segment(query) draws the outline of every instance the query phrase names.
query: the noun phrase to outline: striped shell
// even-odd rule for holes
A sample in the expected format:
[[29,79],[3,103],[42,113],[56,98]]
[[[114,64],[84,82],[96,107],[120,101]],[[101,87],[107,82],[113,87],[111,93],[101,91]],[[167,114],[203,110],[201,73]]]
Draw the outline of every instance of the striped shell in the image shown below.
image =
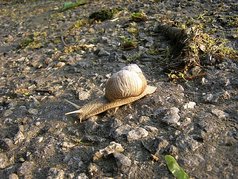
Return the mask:
[[111,77],[107,82],[105,88],[105,96],[108,100],[113,101],[117,101],[115,100],[121,99],[138,96],[144,91],[147,85],[147,82],[140,68],[135,64],[131,64],[123,68],[123,69],[116,73],[111,76]]

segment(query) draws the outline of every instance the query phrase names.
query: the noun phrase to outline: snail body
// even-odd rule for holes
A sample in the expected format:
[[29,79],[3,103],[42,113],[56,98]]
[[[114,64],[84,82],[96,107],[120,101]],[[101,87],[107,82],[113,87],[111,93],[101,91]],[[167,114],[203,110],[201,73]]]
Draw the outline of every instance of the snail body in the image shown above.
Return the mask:
[[[147,81],[140,68],[136,64],[132,64],[123,68],[118,72],[114,74],[110,77],[106,83],[105,88],[105,96],[99,98],[83,106],[81,109],[67,113],[66,115],[74,113],[78,113],[81,121],[110,109],[118,107],[127,104],[131,103],[143,97],[148,94],[155,93],[156,87],[151,86],[147,85]],[[68,101],[70,103],[79,108],[76,104]]]

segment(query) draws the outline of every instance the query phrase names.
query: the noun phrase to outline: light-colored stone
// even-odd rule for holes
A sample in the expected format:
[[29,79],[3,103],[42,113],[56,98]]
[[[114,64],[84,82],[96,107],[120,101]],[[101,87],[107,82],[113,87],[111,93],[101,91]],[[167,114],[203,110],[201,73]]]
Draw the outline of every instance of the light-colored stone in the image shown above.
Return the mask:
[[114,142],[110,142],[110,144],[105,148],[100,150],[94,154],[93,160],[97,160],[103,157],[105,157],[111,154],[115,153],[119,153],[124,151],[124,149],[121,144],[117,143],[113,141]]
[[9,164],[9,160],[7,156],[3,153],[0,153],[0,169],[2,169],[6,168]]
[[144,130],[146,129],[139,127],[137,128],[132,130],[128,132],[127,136],[127,140],[130,141],[138,140],[148,136],[148,131]]
[[212,113],[215,115],[220,119],[225,118],[229,116],[229,114],[224,112],[224,111],[217,109],[212,109]]
[[184,109],[195,109],[193,108],[197,105],[196,104],[195,102],[187,102],[189,103],[185,103],[184,107],[183,105]]
[[158,132],[158,128],[151,126],[147,126],[149,125],[145,126],[145,129],[150,132],[154,133]]
[[78,96],[79,100],[85,100],[89,98],[90,97],[90,93],[86,91],[82,90],[80,90]]
[[33,167],[34,167],[34,162],[29,161],[25,161],[24,164],[23,162],[21,166],[18,170],[18,174],[19,176],[23,176],[27,177],[31,175]]
[[179,120],[180,118],[180,117],[178,113],[179,113],[179,109],[177,107],[173,107],[169,109],[168,109],[163,119],[161,120],[164,122],[170,125],[171,124],[181,125],[180,124]]
[[13,173],[9,175],[9,179],[19,179],[18,175],[14,173]]
[[36,115],[38,114],[38,110],[33,108],[30,108],[28,111],[29,114]]

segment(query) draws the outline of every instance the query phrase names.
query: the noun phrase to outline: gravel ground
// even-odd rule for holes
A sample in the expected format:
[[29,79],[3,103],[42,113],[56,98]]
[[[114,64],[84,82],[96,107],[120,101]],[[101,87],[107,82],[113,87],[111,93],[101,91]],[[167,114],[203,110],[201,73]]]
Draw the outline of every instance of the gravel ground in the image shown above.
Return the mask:
[[[165,69],[169,62],[165,52],[170,48],[168,40],[154,30],[161,21],[182,23],[190,20],[194,23],[204,25],[204,32],[214,31],[213,36],[219,38],[224,38],[229,41],[228,45],[237,51],[238,47],[237,22],[238,5],[235,0],[223,1],[188,1],[184,0],[162,1],[111,1],[101,0],[91,1],[81,6],[61,12],[64,2],[60,0],[10,0],[0,2],[0,71],[1,75],[0,88],[0,179],[35,178],[46,178],[50,179],[73,178],[81,179],[92,178],[174,178],[166,166],[164,155],[169,154],[175,157],[180,165],[188,174],[192,178],[235,178],[238,174],[238,136],[237,132],[238,110],[238,64],[236,59],[225,58],[221,60],[209,54],[204,58],[202,68],[205,72],[204,76],[190,80],[182,80],[170,81]],[[130,109],[127,105],[120,107],[116,113],[109,111],[89,119],[80,123],[76,115],[64,116],[66,112],[76,110],[64,100],[69,100],[81,106],[94,99],[104,95],[104,85],[108,78],[123,67],[131,63],[135,63],[141,68],[150,84],[158,87],[155,93],[133,103]],[[101,22],[88,19],[91,14],[101,9],[118,9],[112,18]],[[135,12],[143,12],[144,18],[137,21],[130,16]],[[125,41],[128,37],[133,43],[129,48],[125,47]]]

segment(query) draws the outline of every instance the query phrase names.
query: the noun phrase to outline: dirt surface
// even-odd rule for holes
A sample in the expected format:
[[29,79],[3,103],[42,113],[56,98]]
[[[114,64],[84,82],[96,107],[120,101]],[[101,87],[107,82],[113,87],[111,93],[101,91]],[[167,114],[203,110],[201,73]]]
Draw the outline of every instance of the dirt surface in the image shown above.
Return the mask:
[[[235,0],[221,1],[217,0],[211,1],[176,1],[133,1],[113,1],[101,0],[89,1],[85,4],[72,9],[61,11],[65,1],[57,0],[6,0],[0,2],[0,110],[0,178],[106,178],[174,178],[166,166],[164,156],[168,153],[176,158],[179,164],[188,174],[192,178],[237,178],[238,174],[238,136],[237,132],[238,112],[238,68],[237,59],[226,57],[219,59],[211,54],[206,54],[202,59],[200,69],[204,71],[203,75],[192,79],[171,80],[166,69],[172,58],[168,56],[171,45],[170,41],[160,33],[155,31],[158,24],[165,23],[179,26],[184,25],[198,24],[203,25],[202,30],[215,38],[227,39],[227,47],[232,48],[237,52],[238,46],[238,4]],[[71,105],[66,103],[65,98],[81,106],[94,99],[104,95],[104,84],[111,75],[130,63],[135,63],[141,68],[150,84],[158,87],[155,93],[133,103],[130,108],[126,106],[120,107],[115,114],[111,110],[80,123],[76,115],[67,116],[63,114],[76,109]],[[92,13],[108,8],[116,10],[111,17],[101,22],[89,18]],[[131,17],[134,12],[139,12],[145,16],[138,20]],[[99,154],[102,149],[107,150],[108,146],[115,147],[111,154],[106,152]],[[126,40],[133,43],[124,45]]]

